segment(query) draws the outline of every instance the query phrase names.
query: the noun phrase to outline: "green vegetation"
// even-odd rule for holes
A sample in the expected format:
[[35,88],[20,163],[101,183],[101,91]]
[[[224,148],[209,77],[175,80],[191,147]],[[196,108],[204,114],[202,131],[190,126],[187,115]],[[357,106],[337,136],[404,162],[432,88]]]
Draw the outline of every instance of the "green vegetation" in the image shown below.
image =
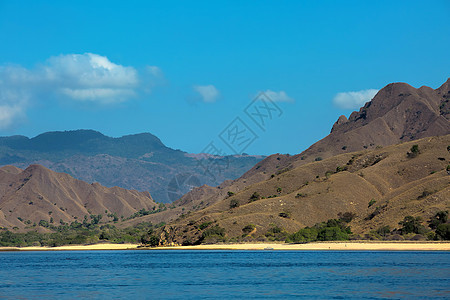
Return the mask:
[[[128,220],[133,219],[144,216],[161,212],[167,210],[167,208],[165,204],[163,203],[159,203],[158,208],[157,210],[154,206],[152,210],[148,210],[142,209],[136,212],[132,215],[129,217],[124,219],[124,220]],[[113,218],[118,220],[117,215]]]
[[407,152],[408,157],[413,158],[420,154],[419,146],[416,144],[411,147],[410,152]]
[[285,218],[289,218],[291,217],[291,213],[289,212],[280,212],[279,215],[280,217]]
[[420,217],[406,216],[402,222],[401,220],[398,224],[402,226],[400,230],[403,235],[409,233],[422,234],[426,232],[425,228],[421,223],[422,219]]
[[254,224],[250,224],[246,225],[243,229],[242,227],[243,236],[246,236],[250,234],[256,227]]
[[146,240],[150,230],[161,226],[161,224],[155,226],[150,223],[142,223],[135,226],[122,229],[116,228],[114,225],[108,224],[100,226],[98,224],[86,223],[80,223],[76,221],[69,224],[61,225],[56,227],[45,222],[40,222],[55,232],[49,233],[39,233],[35,231],[30,231],[26,233],[15,233],[8,230],[0,230],[0,246],[9,247],[42,246],[48,246],[52,247],[65,245],[80,244],[91,244],[103,241],[113,243],[138,243]]
[[437,226],[436,231],[436,239],[449,240],[450,240],[450,224],[448,223],[444,223],[446,224],[441,224]]
[[287,236],[286,242],[293,243],[301,243],[317,241],[329,241],[344,240],[348,240],[351,233],[350,226],[349,228],[348,223],[341,219],[331,219],[326,222],[318,223],[312,227],[306,227],[291,235]]
[[274,224],[270,224],[271,228],[269,229],[265,235],[270,241],[285,241],[288,235],[288,234],[283,228],[279,227]]
[[261,199],[261,197],[259,193],[258,192],[254,192],[249,199],[249,203],[256,201]]
[[369,208],[376,203],[376,200],[375,199],[371,199],[368,204],[368,206]]
[[228,191],[227,194],[228,197],[230,197],[234,195],[235,193],[231,191]]
[[318,162],[316,161],[321,161],[322,159],[322,157],[317,157],[313,160],[315,161]]
[[202,236],[199,242],[215,243],[216,242],[224,242],[225,240],[225,228],[220,227],[219,225],[215,225],[215,226],[209,228],[204,231],[203,230]]
[[214,222],[205,222],[201,224],[200,223],[199,228],[201,230],[203,230],[213,223]]
[[337,166],[336,169],[336,173],[341,172],[347,170],[347,167],[343,166],[345,167],[339,166]]
[[432,229],[436,229],[439,225],[444,224],[448,221],[448,216],[449,212],[447,211],[439,211],[432,217],[428,223],[429,223],[429,227]]
[[229,205],[230,209],[236,208],[240,206],[240,202],[238,200],[234,199],[231,200]]

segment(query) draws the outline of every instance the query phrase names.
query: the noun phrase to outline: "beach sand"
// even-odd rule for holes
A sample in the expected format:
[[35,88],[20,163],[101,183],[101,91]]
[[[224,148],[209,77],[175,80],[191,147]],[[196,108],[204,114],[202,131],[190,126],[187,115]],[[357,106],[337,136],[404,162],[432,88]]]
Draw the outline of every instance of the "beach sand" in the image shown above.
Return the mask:
[[383,251],[381,250],[392,251],[450,251],[450,243],[428,243],[406,242],[369,242],[366,241],[362,242],[320,242],[300,244],[271,243],[251,244],[236,244],[222,245],[218,244],[212,245],[186,246],[175,247],[155,248],[158,249],[163,249],[210,250],[216,250],[220,249],[229,250],[305,250],[367,250]]
[[[301,244],[269,243],[237,244],[219,244],[209,245],[187,246],[177,246],[150,248],[141,248],[139,249],[162,250],[341,250],[380,251],[450,251],[450,242],[387,242],[354,241],[350,242],[320,242]],[[70,250],[131,250],[138,249],[139,244],[111,244],[104,243],[92,245],[72,245],[56,247],[25,247],[21,248],[7,247],[0,247],[0,251],[47,251]]]
[[98,244],[88,245],[70,245],[55,247],[23,247],[19,248],[15,247],[0,247],[0,251],[47,251],[70,250],[126,250],[137,249],[139,245],[137,244],[121,244],[103,243]]

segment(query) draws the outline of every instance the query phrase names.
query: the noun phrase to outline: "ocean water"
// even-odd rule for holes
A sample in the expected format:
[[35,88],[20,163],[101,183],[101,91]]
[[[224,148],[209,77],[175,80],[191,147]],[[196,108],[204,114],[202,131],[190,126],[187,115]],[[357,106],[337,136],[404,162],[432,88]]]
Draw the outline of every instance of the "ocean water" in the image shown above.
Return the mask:
[[66,251],[44,252],[0,252],[0,298],[13,299],[72,299],[77,298],[100,299],[278,299],[294,298],[317,299],[450,299],[450,253],[446,252],[320,251],[185,251],[163,250],[151,251],[137,250],[133,251]]

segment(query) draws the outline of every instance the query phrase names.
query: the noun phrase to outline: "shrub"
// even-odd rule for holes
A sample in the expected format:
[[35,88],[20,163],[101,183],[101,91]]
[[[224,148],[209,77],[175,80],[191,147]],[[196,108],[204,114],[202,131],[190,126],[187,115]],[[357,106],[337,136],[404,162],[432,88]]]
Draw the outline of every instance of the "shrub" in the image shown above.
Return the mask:
[[202,233],[202,237],[205,238],[215,236],[224,237],[225,235],[225,229],[219,226],[220,225],[214,225],[216,226],[207,229]]
[[213,223],[211,222],[205,222],[199,225],[199,229],[202,230],[206,228]]
[[289,236],[286,240],[287,242],[296,243],[303,243],[308,242],[317,241],[318,230],[315,228],[311,228],[307,227],[302,229],[301,229],[297,232]]
[[443,224],[447,222],[448,218],[448,211],[439,211],[431,218],[429,222],[429,226],[431,229],[435,229],[441,224]]
[[450,240],[450,224],[446,223],[447,224],[441,224],[437,226],[436,231],[436,236],[441,239],[444,240]]
[[322,157],[317,157],[313,160],[317,161],[321,161],[322,159]]
[[350,212],[346,212],[344,213],[339,213],[338,215],[339,219],[346,223],[350,223],[356,215],[355,213]]
[[228,191],[227,193],[228,197],[230,197],[234,195],[235,193],[231,191]]
[[254,224],[250,224],[246,225],[246,226],[242,228],[242,230],[245,236],[246,235],[247,235],[251,233],[256,227]]
[[290,212],[280,212],[279,215],[280,217],[285,218],[290,218],[291,216]]
[[417,156],[420,153],[419,146],[416,144],[411,147],[410,152],[407,152],[408,157],[413,158]]
[[277,192],[280,193],[282,192],[282,188],[281,187],[277,187]]
[[375,199],[371,199],[368,204],[368,207],[370,207],[376,203],[376,200]]
[[45,220],[40,220],[38,224],[40,225],[38,226],[45,227],[49,227],[49,222]]
[[250,202],[256,201],[261,199],[261,197],[259,193],[258,192],[254,192],[251,196],[249,200],[250,200]]
[[234,199],[233,198],[230,202],[230,209],[236,208],[240,206],[240,204],[238,200]]
[[433,192],[426,189],[425,189],[422,194],[417,197],[417,201],[418,200],[425,198],[430,195],[434,193]]
[[406,216],[403,221],[399,222],[399,223],[402,227],[400,230],[403,235],[405,234],[412,233],[421,234],[425,232],[425,229],[423,225],[421,225],[421,218],[419,217],[414,218],[413,216]]
[[380,236],[385,237],[389,234],[391,230],[389,226],[381,226],[383,227],[379,227],[376,232],[380,235]]
[[336,171],[336,173],[341,172],[346,170],[346,167],[337,166]]

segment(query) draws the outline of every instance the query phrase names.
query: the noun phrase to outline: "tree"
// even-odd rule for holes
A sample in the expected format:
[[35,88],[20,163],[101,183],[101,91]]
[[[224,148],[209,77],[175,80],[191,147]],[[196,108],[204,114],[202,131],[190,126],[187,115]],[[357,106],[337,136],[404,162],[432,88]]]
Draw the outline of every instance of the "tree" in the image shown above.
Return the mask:
[[380,236],[385,237],[389,234],[391,230],[390,231],[390,227],[386,225],[386,226],[379,227],[377,230],[377,232]]
[[322,229],[321,229],[318,234],[317,236],[318,240],[323,241],[343,240],[348,240],[348,235],[347,233],[342,231],[339,227],[326,227]]
[[430,219],[429,223],[429,227],[432,229],[436,229],[439,225],[447,222],[448,218],[448,211],[439,211]]
[[288,237],[287,242],[301,243],[308,242],[316,241],[317,239],[318,232],[316,228],[312,228],[306,227],[293,234]]
[[440,224],[436,229],[436,234],[440,239],[445,240],[450,240],[450,224],[448,223],[444,224]]
[[416,144],[414,145],[410,148],[410,152],[407,152],[408,157],[413,158],[417,156],[420,153],[419,146]]
[[240,204],[238,200],[234,199],[233,198],[230,202],[230,209],[236,208],[240,206]]
[[251,196],[250,198],[250,202],[256,201],[261,199],[261,197],[259,193],[258,192],[254,192]]
[[402,234],[406,234],[410,233],[421,234],[425,232],[425,228],[424,227],[421,223],[421,217],[417,217],[415,218],[412,216],[406,216],[403,221],[399,222],[399,224],[403,227],[400,229]]

